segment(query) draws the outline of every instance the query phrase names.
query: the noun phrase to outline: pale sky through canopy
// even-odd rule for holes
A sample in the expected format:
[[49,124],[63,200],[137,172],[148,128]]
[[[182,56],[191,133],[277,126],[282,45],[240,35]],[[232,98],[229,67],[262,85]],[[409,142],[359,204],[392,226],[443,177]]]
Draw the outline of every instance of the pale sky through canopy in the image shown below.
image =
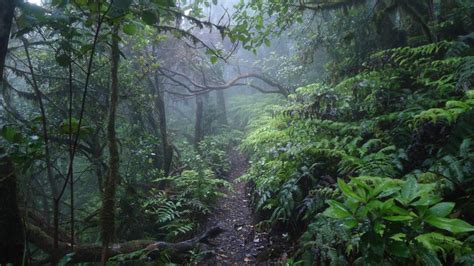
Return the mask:
[[41,6],[42,5],[42,1],[41,3],[42,0],[27,0],[27,2]]

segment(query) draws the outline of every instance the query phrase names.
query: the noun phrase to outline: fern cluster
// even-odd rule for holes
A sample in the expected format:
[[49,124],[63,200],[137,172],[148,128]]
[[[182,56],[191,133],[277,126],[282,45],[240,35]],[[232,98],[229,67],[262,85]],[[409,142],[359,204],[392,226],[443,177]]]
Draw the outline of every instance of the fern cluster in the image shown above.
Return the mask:
[[163,191],[158,189],[151,191],[150,197],[144,203],[143,208],[146,214],[150,215],[155,222],[166,235],[168,239],[176,239],[176,237],[188,234],[197,228],[199,219],[212,212],[212,204],[220,197],[226,195],[221,192],[222,188],[230,188],[230,184],[225,180],[216,178],[213,172],[207,168],[202,170],[185,170],[179,175],[159,178],[154,181],[158,182],[165,182],[169,185],[169,190]]

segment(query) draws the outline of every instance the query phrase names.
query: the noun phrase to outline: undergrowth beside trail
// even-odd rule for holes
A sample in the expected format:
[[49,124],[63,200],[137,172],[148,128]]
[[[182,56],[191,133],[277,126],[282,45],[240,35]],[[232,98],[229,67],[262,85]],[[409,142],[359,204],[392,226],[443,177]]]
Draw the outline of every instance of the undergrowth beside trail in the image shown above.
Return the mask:
[[253,203],[262,220],[261,224],[270,227],[286,227],[298,248],[289,263],[345,265],[357,264],[372,265],[445,265],[474,263],[473,250],[474,217],[471,211],[474,207],[474,91],[470,83],[473,63],[472,57],[471,34],[453,42],[440,42],[413,48],[405,47],[378,52],[371,57],[360,72],[346,78],[334,85],[316,83],[300,88],[290,96],[285,106],[269,107],[265,113],[249,121],[248,126],[249,131],[239,148],[251,156],[251,167],[244,179],[254,182]]

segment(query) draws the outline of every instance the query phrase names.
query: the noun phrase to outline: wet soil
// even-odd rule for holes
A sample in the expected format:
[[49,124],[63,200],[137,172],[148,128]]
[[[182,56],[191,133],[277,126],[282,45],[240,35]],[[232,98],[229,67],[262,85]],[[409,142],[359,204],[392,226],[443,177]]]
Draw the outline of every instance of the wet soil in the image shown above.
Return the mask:
[[217,205],[216,209],[209,219],[206,226],[209,227],[217,225],[225,230],[221,235],[209,241],[212,246],[209,251],[210,254],[208,258],[198,263],[198,265],[279,265],[278,261],[282,259],[285,255],[275,249],[273,243],[274,236],[270,236],[268,233],[255,230],[255,222],[250,204],[250,195],[248,187],[245,182],[239,182],[237,179],[244,174],[248,167],[248,163],[245,157],[236,151],[230,151],[231,167],[226,179],[233,184],[233,190],[228,193],[227,197],[222,198]]

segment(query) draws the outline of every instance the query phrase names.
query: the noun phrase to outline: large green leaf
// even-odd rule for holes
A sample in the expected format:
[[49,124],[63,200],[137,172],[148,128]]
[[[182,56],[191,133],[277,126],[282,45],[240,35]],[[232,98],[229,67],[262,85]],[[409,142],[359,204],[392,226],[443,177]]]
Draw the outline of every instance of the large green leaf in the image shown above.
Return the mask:
[[376,210],[384,208],[383,207],[384,203],[378,200],[370,200],[366,205],[367,210],[370,212],[376,211]]
[[396,191],[398,184],[392,180],[383,180],[382,182],[376,185],[373,189],[369,191],[369,196],[370,198],[375,197],[377,197],[380,193],[389,191],[395,189]]
[[466,222],[462,220],[458,219],[453,219],[434,216],[430,216],[426,218],[426,222],[435,227],[454,233],[459,233],[470,232],[474,231],[474,226],[473,226]]
[[455,205],[454,203],[450,202],[442,202],[435,205],[429,209],[429,213],[432,215],[440,217],[445,217],[449,215],[453,209]]
[[360,196],[353,191],[352,190],[349,185],[345,183],[342,179],[338,179],[337,181],[339,188],[345,196],[356,200],[361,202],[365,202],[365,199]]
[[417,188],[417,183],[415,179],[416,178],[410,177],[404,184],[402,187],[401,192],[400,194],[402,203],[407,204],[411,202],[416,196]]
[[346,218],[351,216],[351,213],[347,210],[343,204],[338,202],[334,200],[329,200],[327,203],[331,206],[325,210],[323,214],[328,217],[337,219],[341,219]]
[[351,229],[358,225],[358,221],[356,219],[352,218],[347,218],[349,219],[345,219],[344,224],[343,222],[344,226],[348,229]]

